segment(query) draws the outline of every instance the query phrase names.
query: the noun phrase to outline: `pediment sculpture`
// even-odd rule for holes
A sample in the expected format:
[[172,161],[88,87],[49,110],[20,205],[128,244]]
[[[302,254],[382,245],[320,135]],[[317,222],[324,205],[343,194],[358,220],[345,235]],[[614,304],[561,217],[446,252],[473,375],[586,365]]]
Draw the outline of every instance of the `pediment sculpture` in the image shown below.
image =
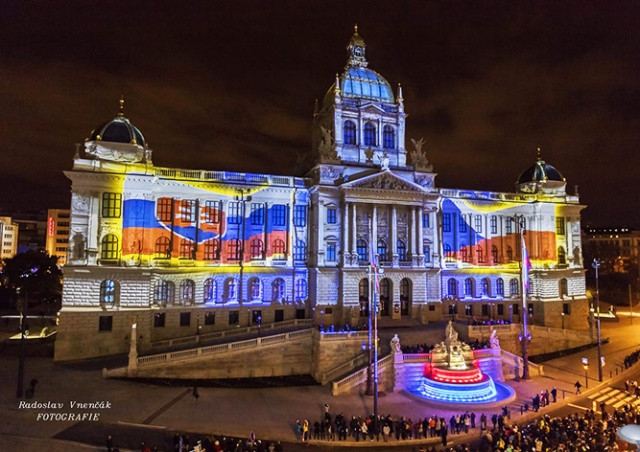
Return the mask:
[[381,189],[410,191],[414,192],[417,191],[415,187],[397,177],[392,175],[387,172],[376,177],[365,180],[359,183],[357,182],[352,185],[352,187],[363,188]]
[[322,162],[338,162],[339,158],[337,152],[335,148],[335,143],[332,135],[332,131],[320,125],[322,136],[322,140],[318,146],[318,151]]

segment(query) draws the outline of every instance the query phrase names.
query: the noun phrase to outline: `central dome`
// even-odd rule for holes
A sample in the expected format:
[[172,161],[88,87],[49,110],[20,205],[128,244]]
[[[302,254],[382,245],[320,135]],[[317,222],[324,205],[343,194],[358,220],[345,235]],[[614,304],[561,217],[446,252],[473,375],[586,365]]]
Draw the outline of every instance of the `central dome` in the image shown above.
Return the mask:
[[341,87],[341,92],[344,97],[353,98],[363,98],[381,102],[394,103],[394,96],[390,84],[379,74],[372,70],[362,66],[352,66],[347,68],[340,78]]

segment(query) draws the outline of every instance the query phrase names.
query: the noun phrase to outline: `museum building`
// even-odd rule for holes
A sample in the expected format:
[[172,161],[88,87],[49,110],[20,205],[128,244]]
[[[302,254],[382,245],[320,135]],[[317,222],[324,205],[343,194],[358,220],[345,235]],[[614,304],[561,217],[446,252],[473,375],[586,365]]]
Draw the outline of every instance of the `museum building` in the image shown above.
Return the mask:
[[519,322],[523,315],[520,276],[522,230],[532,266],[527,294],[529,319],[534,324],[565,328],[588,329],[588,313],[580,234],[580,203],[577,195],[568,195],[562,173],[539,158],[518,177],[514,193],[438,188],[433,170],[422,150],[423,140],[412,140],[412,150],[405,149],[405,114],[401,85],[395,92],[382,76],[368,67],[365,43],[356,29],[347,46],[347,63],[313,113],[312,149],[306,153],[308,172],[304,177],[156,167],[144,135],[124,114],[123,99],[117,117],[96,128],[75,155],[72,169],[64,173],[72,181],[71,226],[55,356],[58,361],[127,353],[132,322],[137,324],[139,350],[149,349],[154,342],[253,325],[312,318],[318,326],[355,327],[366,323],[371,293],[367,270],[373,254],[384,271],[379,281],[380,320],[387,324],[425,323],[449,318]]

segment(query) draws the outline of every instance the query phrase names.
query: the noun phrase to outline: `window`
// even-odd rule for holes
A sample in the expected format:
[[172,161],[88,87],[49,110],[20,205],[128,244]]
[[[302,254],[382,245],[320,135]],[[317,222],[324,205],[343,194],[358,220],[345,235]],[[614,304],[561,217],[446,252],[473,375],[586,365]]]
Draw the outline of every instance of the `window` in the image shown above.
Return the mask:
[[483,278],[481,282],[482,291],[482,295],[485,296],[490,296],[490,282],[489,278]]
[[482,304],[481,309],[481,315],[484,316],[488,316],[489,314],[489,308],[488,304]]
[[346,144],[355,145],[356,143],[356,126],[354,122],[352,121],[345,121],[344,126],[344,143]]
[[159,221],[170,223],[172,222],[172,211],[173,199],[169,198],[161,198],[157,200],[156,211],[156,215]]
[[102,202],[102,218],[120,218],[121,214],[122,195],[118,193],[103,193]]
[[182,223],[191,224],[195,223],[196,219],[196,202],[192,200],[181,200],[179,208],[179,217]]
[[561,235],[565,235],[565,221],[563,217],[556,217],[556,234]]
[[305,319],[306,313],[305,309],[303,308],[301,309],[296,309],[295,316],[296,319]]
[[460,259],[464,262],[469,262],[468,250],[466,246],[467,245],[463,245],[460,250]]
[[164,280],[159,280],[156,284],[154,292],[154,301],[156,304],[165,305],[173,302],[174,292],[174,285],[172,282]]
[[230,239],[227,243],[227,248],[228,255],[227,253],[228,260],[239,260],[240,258],[241,245],[240,240],[236,239]]
[[194,243],[188,239],[181,239],[180,244],[180,251],[179,255],[181,259],[191,259],[195,258],[195,252]]
[[449,213],[444,213],[443,216],[443,232],[451,232],[451,214]]
[[272,254],[274,259],[285,259],[285,243],[282,239],[277,239],[273,241],[272,248]]
[[500,316],[504,316],[504,304],[501,303],[497,305],[497,315]]
[[326,246],[326,260],[330,262],[335,262],[336,260],[336,244],[334,243],[328,243]]
[[430,262],[431,260],[431,252],[429,243],[427,241],[423,241],[423,253],[425,257],[425,262]]
[[477,233],[482,233],[483,228],[482,221],[482,216],[480,215],[476,215],[475,218],[475,229]]
[[368,315],[369,286],[369,279],[364,278],[359,281],[359,298],[360,312],[360,316],[364,316]]
[[496,281],[496,289],[497,295],[504,297],[504,281],[502,278],[498,278]]
[[206,303],[210,303],[215,301],[216,293],[216,281],[211,278],[207,278],[209,279],[205,280],[203,294],[203,301]]
[[263,254],[264,248],[262,240],[258,239],[259,238],[255,238],[251,240],[250,245],[250,251],[251,259],[261,259],[263,258]]
[[295,205],[294,210],[294,226],[298,227],[302,227],[306,226],[307,222],[307,206],[303,205]]
[[568,296],[568,283],[566,278],[562,278],[559,282],[559,293],[560,297],[564,297]]
[[230,311],[229,314],[229,325],[238,325],[239,323],[239,311],[235,310],[236,311]]
[[453,262],[455,261],[455,257],[451,250],[451,246],[448,244],[444,244],[443,247],[443,252],[445,257],[445,261],[448,262]]
[[513,305],[512,303],[512,308],[514,316],[515,315],[519,315],[519,305],[518,303],[514,303]]
[[534,312],[534,305],[531,303],[529,303],[528,306],[528,314],[529,316],[533,316]]
[[182,304],[192,304],[194,301],[195,283],[191,280],[183,280],[180,285],[180,298]]
[[428,212],[423,212],[422,217],[423,228],[430,228],[430,213]]
[[356,245],[356,252],[357,250],[358,259],[360,263],[366,263],[368,260],[367,246],[367,242],[366,241],[362,239],[358,239]]
[[380,261],[384,261],[388,260],[388,252],[387,245],[385,241],[381,239],[379,239],[377,243],[377,253],[379,257]]
[[466,280],[465,278],[465,296],[468,297],[473,297],[474,295],[474,283],[472,279],[471,278],[467,278]]
[[510,294],[511,296],[515,296],[519,294],[519,283],[517,279],[511,279],[510,282]]
[[227,220],[228,224],[241,224],[242,220],[242,216],[240,202],[228,202],[228,215]]
[[375,125],[368,121],[364,126],[364,142],[365,146],[377,146],[376,128]]
[[286,205],[278,204],[273,206],[272,210],[273,212],[273,216],[272,221],[274,226],[286,226]]
[[262,311],[260,310],[252,310],[251,315],[251,321],[252,325],[260,325],[262,321]]
[[282,322],[284,319],[284,310],[282,309],[276,309],[275,311],[275,315],[274,322]]
[[204,319],[204,325],[215,325],[215,313],[213,313],[209,312],[205,314]]
[[395,147],[395,132],[392,126],[386,125],[383,129],[383,147],[386,149],[394,149]]
[[205,209],[204,222],[211,224],[220,224],[220,215],[222,208],[220,201],[205,201]]
[[458,291],[457,282],[454,278],[450,278],[447,283],[447,293],[449,297],[457,297],[458,295]]
[[260,203],[251,203],[251,210],[250,217],[251,225],[264,225],[264,204]]
[[296,301],[304,301],[307,299],[308,295],[308,288],[307,281],[303,279],[298,279],[295,284]]
[[513,260],[513,251],[511,246],[507,245],[506,254],[508,262],[512,262]]
[[190,326],[191,313],[189,312],[184,312],[180,313],[180,321],[179,319],[180,325],[181,327],[188,326]]
[[330,224],[336,224],[337,222],[337,212],[336,208],[328,208],[327,211],[327,223]]
[[513,219],[509,217],[508,217],[504,220],[506,220],[506,232],[507,234],[511,234],[512,232],[512,225]]
[[557,253],[558,255],[558,264],[562,265],[566,264],[566,254],[564,249],[561,245],[558,249]]
[[491,253],[493,261],[494,265],[495,264],[499,263],[499,259],[498,250],[497,246],[493,245],[491,247]]
[[113,317],[114,316],[99,316],[99,332],[105,332],[112,331]]
[[115,260],[119,258],[119,241],[117,236],[113,234],[108,234],[102,239],[101,248],[101,259],[106,260]]
[[116,283],[112,280],[103,280],[100,286],[100,303],[112,305],[115,304],[116,298]]
[[459,231],[461,233],[466,233],[467,231],[467,224],[464,215],[461,214],[459,217],[458,221]]
[[156,241],[154,250],[155,254],[155,258],[170,258],[170,239],[167,237],[159,237]]
[[408,258],[406,250],[406,245],[404,241],[398,239],[397,244],[397,252],[399,257],[399,261],[403,262],[408,260]]
[[479,263],[483,263],[484,261],[483,249],[482,248],[479,244],[476,248],[476,252],[477,262]]
[[225,280],[224,287],[224,300],[227,301],[235,300],[237,295],[236,292],[236,280],[233,278],[229,278]]
[[276,278],[272,283],[272,301],[281,301],[285,299],[286,290],[285,281],[281,278]]
[[254,301],[255,300],[261,300],[262,296],[262,289],[260,280],[257,278],[250,278],[248,282],[250,300]]
[[493,215],[490,218],[490,226],[491,234],[497,234],[497,216]]
[[561,312],[565,315],[569,315],[571,314],[570,305],[569,303],[563,303],[563,312]]
[[204,242],[204,260],[220,260],[220,239],[211,239],[213,240],[208,240]]
[[154,327],[159,328],[164,327],[165,325],[165,320],[166,318],[165,313],[155,313],[154,316]]
[[298,239],[295,243],[294,248],[294,261],[300,262],[304,262],[306,259],[306,243],[303,241]]

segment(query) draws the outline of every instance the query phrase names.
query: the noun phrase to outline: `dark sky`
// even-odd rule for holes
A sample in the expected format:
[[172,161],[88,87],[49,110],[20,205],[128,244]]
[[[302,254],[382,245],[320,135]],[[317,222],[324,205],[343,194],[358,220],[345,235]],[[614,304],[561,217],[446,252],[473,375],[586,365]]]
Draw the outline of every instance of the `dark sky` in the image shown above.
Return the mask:
[[537,145],[541,147],[543,158],[564,173],[570,189],[579,184],[585,224],[640,226],[640,2],[543,1],[440,1],[206,1],[3,1],[0,7],[0,209],[68,207],[70,186],[62,171],[71,167],[75,142],[82,142],[93,128],[115,116],[119,94],[126,95],[126,115],[141,129],[154,151],[155,165],[291,174],[298,153],[310,152],[310,132],[314,99],[321,99],[346,61],[346,46],[356,22],[365,41],[370,67],[384,75],[393,87],[403,84],[407,122],[407,139],[425,137],[428,158],[435,166],[438,187],[512,191],[518,175],[535,161]]

